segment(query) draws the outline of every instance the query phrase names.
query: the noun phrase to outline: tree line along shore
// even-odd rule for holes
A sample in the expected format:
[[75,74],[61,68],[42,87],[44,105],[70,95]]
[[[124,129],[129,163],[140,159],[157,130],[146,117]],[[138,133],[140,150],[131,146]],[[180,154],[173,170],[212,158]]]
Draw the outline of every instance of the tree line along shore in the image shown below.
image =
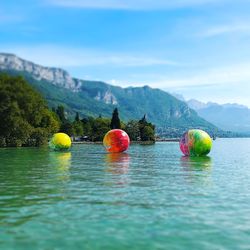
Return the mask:
[[20,76],[15,77],[4,74],[0,74],[0,147],[38,146],[47,144],[50,137],[57,132],[63,132],[69,135],[73,141],[78,141],[95,142],[102,141],[105,134],[111,129],[122,129],[126,131],[132,141],[149,142],[155,142],[155,127],[152,123],[148,122],[145,115],[139,120],[131,120],[126,123],[120,120],[118,109],[115,107],[111,118],[101,117],[80,117],[78,112],[75,114],[75,118],[71,120],[67,118],[63,105],[50,109],[41,94],[35,90]]

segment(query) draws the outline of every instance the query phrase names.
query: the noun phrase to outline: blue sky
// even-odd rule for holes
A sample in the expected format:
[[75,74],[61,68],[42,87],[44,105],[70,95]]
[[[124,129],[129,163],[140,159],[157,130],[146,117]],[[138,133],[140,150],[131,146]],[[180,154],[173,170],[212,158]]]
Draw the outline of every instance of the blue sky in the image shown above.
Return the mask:
[[220,103],[236,102],[250,106],[250,0],[156,0],[152,1],[146,0],[27,0],[20,1],[12,0],[1,0],[0,5],[0,45],[1,51],[14,53],[21,57],[46,66],[62,67],[68,71],[72,76],[84,79],[101,80],[120,86],[140,86],[147,85],[168,91],[183,94],[186,99],[195,98],[202,101],[212,101]]

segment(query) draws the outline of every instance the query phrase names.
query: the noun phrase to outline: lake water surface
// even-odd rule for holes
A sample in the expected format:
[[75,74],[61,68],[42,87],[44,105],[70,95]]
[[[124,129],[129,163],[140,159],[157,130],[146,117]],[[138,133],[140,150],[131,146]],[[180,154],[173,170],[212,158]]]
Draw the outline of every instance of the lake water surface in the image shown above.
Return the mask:
[[132,145],[127,153],[117,154],[106,154],[101,145],[74,145],[70,152],[53,152],[45,148],[0,149],[0,249],[121,249],[228,249],[250,249],[250,139],[219,139],[215,141],[210,157],[194,158],[182,157],[177,143],[158,143],[150,146]]

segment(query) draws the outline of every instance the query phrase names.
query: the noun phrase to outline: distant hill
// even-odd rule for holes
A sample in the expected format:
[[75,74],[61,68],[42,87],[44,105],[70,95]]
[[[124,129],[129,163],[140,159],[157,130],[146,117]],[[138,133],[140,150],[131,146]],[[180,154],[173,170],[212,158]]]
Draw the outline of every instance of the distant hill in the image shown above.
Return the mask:
[[196,100],[190,100],[186,102],[189,106],[189,107],[196,110],[199,115],[208,121],[225,130],[231,130],[229,131],[239,132],[250,133],[250,109],[245,106],[237,104],[225,104],[221,105],[216,103],[208,102],[210,103],[203,103]]
[[60,104],[64,105],[69,116],[73,116],[77,111],[83,116],[96,116],[100,115],[110,117],[114,108],[118,107],[121,118],[126,121],[130,119],[140,119],[145,113],[148,120],[157,125],[158,132],[166,136],[174,136],[179,135],[184,132],[187,128],[199,128],[204,129],[211,133],[215,131],[219,131],[218,128],[197,115],[197,113],[184,102],[179,100],[168,93],[159,89],[154,89],[147,86],[141,87],[133,87],[123,88],[115,86],[99,81],[89,81],[73,78],[64,70],[57,68],[44,67],[22,59],[12,54],[0,53],[0,71],[13,75],[21,75],[31,84],[42,93],[47,100],[50,107],[55,107]]

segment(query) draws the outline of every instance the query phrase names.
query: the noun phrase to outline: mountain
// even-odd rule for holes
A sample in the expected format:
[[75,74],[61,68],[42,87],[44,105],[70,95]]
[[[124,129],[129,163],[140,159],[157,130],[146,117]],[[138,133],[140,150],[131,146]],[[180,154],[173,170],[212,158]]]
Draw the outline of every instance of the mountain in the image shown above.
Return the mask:
[[22,59],[12,54],[0,53],[0,71],[13,75],[21,75],[32,85],[42,93],[47,100],[50,107],[55,107],[60,104],[64,105],[69,116],[75,115],[75,112],[79,112],[82,116],[96,116],[100,115],[110,117],[114,108],[118,107],[121,119],[127,121],[130,119],[140,119],[145,113],[149,121],[157,125],[158,130],[162,134],[168,136],[179,135],[188,128],[199,128],[204,129],[212,133],[219,130],[215,126],[198,116],[196,112],[192,109],[184,102],[179,100],[168,93],[159,89],[153,89],[148,86],[140,87],[132,87],[124,88],[113,86],[103,82],[97,81],[89,81],[73,78],[64,70],[57,68],[44,67]]
[[211,102],[207,103],[204,103],[194,99],[190,99],[192,100],[187,101],[188,106],[193,109],[197,111],[198,110],[203,109],[213,104]]
[[240,132],[249,133],[250,131],[250,109],[245,106],[237,104],[225,104],[221,105],[216,103],[209,102],[207,103],[203,103],[196,100],[189,100],[187,102],[190,108],[196,110],[199,115],[208,121],[225,130],[228,130],[236,132]]
[[18,73],[30,74],[35,80],[40,81],[44,80],[58,86],[63,87],[72,91],[75,92],[79,91],[81,84],[80,80],[74,79],[64,70],[58,68],[44,67],[22,59],[13,54],[4,53],[0,53],[0,69],[3,71],[10,71],[8,70],[20,72]]
[[178,93],[173,92],[171,93],[170,94],[175,97],[179,100],[185,102],[185,100],[184,96]]

